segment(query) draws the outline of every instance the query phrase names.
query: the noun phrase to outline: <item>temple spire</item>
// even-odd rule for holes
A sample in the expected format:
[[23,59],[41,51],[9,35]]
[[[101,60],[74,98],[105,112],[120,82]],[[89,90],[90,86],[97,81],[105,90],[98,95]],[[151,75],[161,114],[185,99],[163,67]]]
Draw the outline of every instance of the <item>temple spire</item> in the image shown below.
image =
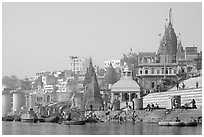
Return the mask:
[[172,9],[170,7],[169,14],[169,25],[170,23],[173,27],[172,16]]

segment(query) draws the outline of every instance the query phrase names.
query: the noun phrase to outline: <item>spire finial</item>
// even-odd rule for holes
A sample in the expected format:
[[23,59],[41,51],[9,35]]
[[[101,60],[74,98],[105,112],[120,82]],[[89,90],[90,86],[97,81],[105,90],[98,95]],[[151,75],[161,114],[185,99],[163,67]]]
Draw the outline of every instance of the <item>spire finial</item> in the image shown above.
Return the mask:
[[170,23],[173,27],[172,20],[172,8],[170,8],[169,13],[169,25]]
[[110,65],[108,66],[112,66],[112,64],[110,60]]

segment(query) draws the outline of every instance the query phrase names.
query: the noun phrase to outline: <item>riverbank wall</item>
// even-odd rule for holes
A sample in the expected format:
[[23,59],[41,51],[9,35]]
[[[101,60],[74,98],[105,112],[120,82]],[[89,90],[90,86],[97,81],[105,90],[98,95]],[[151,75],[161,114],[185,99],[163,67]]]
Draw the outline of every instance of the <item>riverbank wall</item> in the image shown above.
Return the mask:
[[105,121],[113,119],[117,114],[120,114],[121,117],[127,117],[125,118],[129,121],[132,121],[133,111],[137,117],[136,116],[136,121],[148,122],[152,122],[169,121],[175,121],[176,117],[178,117],[181,121],[185,122],[189,122],[192,118],[196,120],[197,120],[200,118],[202,118],[202,109],[156,109],[154,110],[149,111],[143,110],[138,110],[120,111],[111,111],[109,115],[108,114],[107,116],[105,111],[95,111],[96,116],[100,118]]

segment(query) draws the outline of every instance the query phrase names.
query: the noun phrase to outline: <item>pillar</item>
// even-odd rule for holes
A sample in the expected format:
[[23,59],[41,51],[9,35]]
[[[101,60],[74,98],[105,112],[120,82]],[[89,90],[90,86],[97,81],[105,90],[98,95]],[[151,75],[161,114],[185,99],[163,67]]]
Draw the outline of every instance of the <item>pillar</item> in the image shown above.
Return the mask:
[[114,93],[112,91],[111,96],[111,102],[115,101],[114,100]]
[[131,102],[131,93],[128,93],[129,97],[129,102]]
[[13,95],[13,111],[18,111],[21,107],[25,105],[25,95],[23,93],[19,92],[14,92]]
[[120,93],[120,102],[122,102],[122,93]]
[[3,93],[2,98],[2,116],[3,116],[8,113],[11,112],[12,105],[11,100],[11,94],[9,93]]

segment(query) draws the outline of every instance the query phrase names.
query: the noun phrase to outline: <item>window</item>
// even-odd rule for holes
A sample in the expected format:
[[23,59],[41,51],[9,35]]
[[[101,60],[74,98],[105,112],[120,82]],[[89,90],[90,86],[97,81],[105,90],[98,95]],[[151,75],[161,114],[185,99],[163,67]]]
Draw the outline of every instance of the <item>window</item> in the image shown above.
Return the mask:
[[157,74],[161,73],[160,72],[160,70],[157,70]]
[[166,74],[168,74],[168,68],[166,68]]
[[142,63],[147,63],[147,58],[144,58],[144,62]]
[[152,74],[154,74],[154,68],[152,68]]
[[127,72],[127,76],[131,76],[131,72]]
[[127,73],[123,72],[123,76],[126,76],[126,74]]
[[145,70],[145,74],[148,74],[148,70],[146,68]]
[[174,74],[176,74],[176,70],[174,70]]
[[47,102],[50,102],[50,95],[48,95],[47,98]]
[[142,63],[142,57],[140,57],[140,63]]
[[155,63],[155,58],[152,58],[152,63]]
[[142,70],[140,70],[140,74],[142,74]]

